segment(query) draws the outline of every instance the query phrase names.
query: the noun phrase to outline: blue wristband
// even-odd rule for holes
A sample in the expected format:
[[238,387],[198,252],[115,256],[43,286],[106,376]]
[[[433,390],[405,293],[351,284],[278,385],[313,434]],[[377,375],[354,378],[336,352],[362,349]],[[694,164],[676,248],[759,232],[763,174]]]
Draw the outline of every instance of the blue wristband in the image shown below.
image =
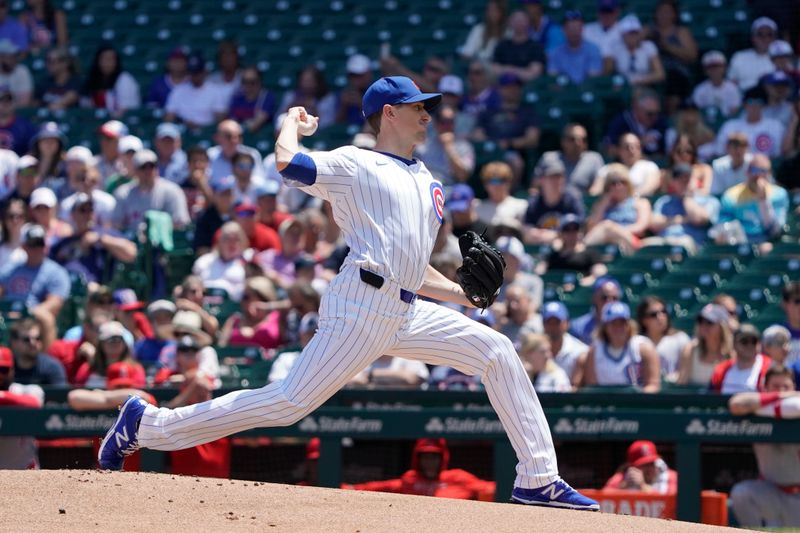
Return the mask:
[[280,173],[286,179],[297,181],[307,186],[313,185],[316,181],[317,173],[317,169],[314,160],[306,154],[299,152],[295,154],[290,162]]

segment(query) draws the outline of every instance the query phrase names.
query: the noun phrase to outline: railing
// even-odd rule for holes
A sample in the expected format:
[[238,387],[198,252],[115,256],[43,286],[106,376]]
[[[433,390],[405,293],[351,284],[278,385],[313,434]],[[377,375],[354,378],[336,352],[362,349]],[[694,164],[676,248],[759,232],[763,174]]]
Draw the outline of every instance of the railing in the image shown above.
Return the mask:
[[[679,482],[677,510],[679,519],[697,521],[700,516],[700,499],[701,443],[800,442],[797,422],[728,415],[726,407],[727,397],[714,395],[678,394],[647,395],[610,393],[600,394],[589,393],[540,395],[555,440],[563,441],[629,441],[643,439],[675,443]],[[445,437],[449,439],[486,439],[494,442],[494,467],[498,502],[507,500],[513,483],[516,458],[499,420],[482,392],[388,391],[349,390],[340,392],[323,407],[293,426],[282,428],[259,428],[241,434],[249,436],[321,437],[319,479],[321,486],[338,487],[341,479],[341,437],[364,439],[412,439],[422,437]],[[0,408],[0,435],[28,435],[44,438],[91,436],[103,435],[114,419],[114,412],[76,412],[68,408],[48,406],[40,410]],[[143,466],[157,470],[164,464],[159,452],[151,452],[143,457]],[[61,400],[67,391],[48,390],[48,401]],[[174,395],[174,391],[152,391],[162,399]]]

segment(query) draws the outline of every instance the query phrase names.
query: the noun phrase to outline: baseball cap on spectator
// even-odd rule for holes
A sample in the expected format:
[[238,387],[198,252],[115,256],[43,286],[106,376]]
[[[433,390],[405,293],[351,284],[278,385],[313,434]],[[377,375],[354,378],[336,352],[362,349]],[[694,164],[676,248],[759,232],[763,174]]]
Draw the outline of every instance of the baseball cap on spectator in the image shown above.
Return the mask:
[[756,33],[761,27],[766,27],[777,33],[778,27],[774,20],[768,17],[762,16],[754,20],[751,26],[751,33]]
[[51,208],[55,207],[58,203],[55,193],[50,189],[46,187],[41,187],[34,190],[31,195],[29,203],[30,207],[34,208],[41,205]]
[[612,301],[604,305],[601,315],[601,322],[605,324],[618,319],[629,320],[631,316],[629,306],[623,302],[619,301]]
[[113,292],[113,299],[114,303],[120,311],[127,311],[138,310],[144,308],[145,304],[139,300],[135,292],[129,288],[121,288],[123,289],[118,289]]
[[139,137],[132,135],[126,135],[119,140],[118,147],[119,152],[124,154],[130,152],[137,152],[144,149],[143,143]]
[[161,299],[153,302],[147,306],[147,315],[153,315],[159,312],[167,312],[174,315],[176,313],[177,309],[174,303],[168,300]]
[[623,292],[621,286],[618,280],[611,276],[602,276],[596,280],[593,285],[592,292],[595,293],[599,290],[603,288],[607,283],[611,283],[615,285],[619,292]]
[[639,19],[636,15],[631,14],[627,15],[619,21],[619,28],[621,34],[632,32],[637,32],[642,30],[642,26]]
[[471,310],[468,315],[469,318],[473,320],[484,324],[490,327],[494,327],[496,325],[497,321],[495,313],[489,309],[476,309]]
[[125,327],[118,321],[110,321],[99,326],[98,333],[98,341],[106,341],[117,336],[124,339],[125,334],[127,331]]
[[234,190],[236,187],[236,178],[232,175],[225,175],[211,181],[210,186],[213,192],[220,193]]
[[9,348],[0,346],[0,367],[7,368],[11,368],[14,366],[13,357],[12,353]]
[[31,145],[33,145],[42,139],[53,138],[59,139],[62,145],[66,143],[66,139],[64,134],[58,124],[53,121],[48,121],[41,125],[36,134],[31,141]]
[[319,459],[320,455],[320,439],[317,437],[312,437],[308,442],[306,448],[306,460],[315,460]]
[[88,194],[84,192],[81,192],[76,195],[72,208],[73,211],[82,206],[88,204],[93,206],[93,201],[92,197]]
[[177,342],[176,351],[196,351],[200,350],[202,346],[194,336],[190,335],[182,335]]
[[194,74],[198,73],[205,72],[206,68],[206,64],[204,58],[200,54],[194,53],[189,56],[187,62],[187,69],[189,73]]
[[384,105],[408,104],[422,102],[426,111],[430,111],[438,105],[441,100],[441,93],[422,93],[418,86],[409,78],[402,76],[390,76],[381,78],[373,83],[366,91],[362,100],[362,111],[364,116],[368,117],[373,114],[382,111]]
[[25,155],[18,160],[17,165],[17,172],[33,167],[37,167],[39,163],[38,159],[31,155]]
[[790,86],[793,82],[785,72],[780,70],[776,70],[764,76],[763,81],[764,85],[785,85]]
[[175,313],[172,320],[173,330],[176,336],[186,335],[194,337],[200,345],[204,346],[211,344],[211,336],[202,329],[202,318],[197,312],[189,310],[180,310]]
[[189,55],[189,51],[187,47],[183,46],[176,46],[169,52],[168,58],[182,58],[186,59]]
[[441,94],[453,94],[461,97],[464,93],[464,84],[460,77],[453,75],[444,75],[439,82],[438,89]]
[[35,224],[28,226],[23,235],[22,240],[22,245],[35,246],[41,246],[45,244],[46,240],[46,231],[42,226]]
[[504,72],[498,79],[498,86],[506,86],[514,84],[521,85],[523,84],[522,79],[516,74],[512,72]]
[[278,235],[282,238],[287,234],[292,227],[297,226],[302,227],[302,223],[298,219],[294,218],[290,218],[285,220],[279,225],[278,230]]
[[566,11],[564,15],[564,22],[568,21],[579,20],[583,21],[584,19],[581,11],[577,9],[572,9]]
[[258,209],[257,206],[248,201],[243,201],[237,205],[234,209],[235,215],[242,217],[247,217],[254,216]]
[[110,120],[101,125],[99,129],[99,133],[110,138],[119,139],[129,133],[128,127],[123,123],[118,120]]
[[746,324],[741,324],[734,334],[734,341],[740,341],[746,339],[753,339],[760,342],[761,337],[761,333],[754,325],[749,323],[744,323]]
[[762,344],[766,346],[783,346],[790,342],[791,338],[791,332],[786,327],[776,324],[766,328],[762,335]]
[[346,65],[346,70],[348,74],[359,75],[367,73],[371,70],[371,63],[368,57],[362,54],[354,54],[348,58]]
[[523,243],[515,237],[505,236],[497,238],[496,246],[499,251],[505,254],[512,256],[522,263],[526,260],[526,255]]
[[579,229],[583,223],[583,219],[578,215],[574,213],[568,213],[559,218],[559,223],[558,230],[563,231],[570,227],[574,227],[575,229]]
[[756,86],[749,89],[744,93],[743,98],[745,105],[750,104],[759,104],[764,105],[767,99],[765,90],[761,86]]
[[770,43],[768,50],[770,57],[792,56],[794,53],[791,45],[787,41],[781,40],[777,40]]
[[94,157],[90,149],[84,146],[76,145],[67,150],[65,157],[65,162],[80,162],[87,166],[92,165],[94,161]]
[[680,176],[691,175],[692,171],[692,167],[688,164],[684,163],[680,163],[673,166],[671,170],[672,176],[674,179]]
[[180,139],[182,135],[178,126],[172,123],[162,123],[157,126],[156,131],[156,138],[165,138]]
[[630,466],[638,467],[653,463],[661,458],[657,452],[655,444],[651,441],[647,440],[638,440],[631,444],[627,451],[627,461]]
[[280,190],[281,185],[278,181],[269,179],[255,187],[254,192],[255,196],[259,198],[263,196],[277,196]]
[[299,334],[312,333],[317,330],[319,323],[319,317],[318,313],[311,312],[305,314],[302,318],[299,325]]
[[462,212],[466,211],[470,208],[475,197],[473,189],[468,184],[457,184],[452,189],[445,205],[450,212]]
[[158,159],[156,153],[148,149],[144,149],[137,152],[133,157],[133,166],[136,168],[141,168],[148,164],[157,164]]
[[707,67],[717,65],[723,65],[727,64],[727,60],[724,54],[717,50],[712,50],[703,54],[701,61],[703,67]]
[[551,318],[556,318],[561,321],[565,321],[569,320],[569,315],[566,305],[559,301],[551,301],[544,305],[541,312],[542,320],[545,321]]
[[598,0],[598,8],[597,8],[599,12],[611,12],[619,8],[620,4],[619,5],[619,0]]
[[122,388],[135,387],[144,387],[146,383],[146,378],[144,368],[138,362],[120,361],[110,365],[106,371],[106,388],[110,390]]
[[717,324],[727,321],[729,315],[726,309],[720,305],[716,304],[706,304],[701,310],[698,316],[710,322]]
[[566,172],[566,168],[562,161],[558,158],[546,158],[538,168],[539,176],[545,176],[564,175]]
[[17,53],[20,49],[10,40],[5,38],[0,41],[0,55],[12,55]]

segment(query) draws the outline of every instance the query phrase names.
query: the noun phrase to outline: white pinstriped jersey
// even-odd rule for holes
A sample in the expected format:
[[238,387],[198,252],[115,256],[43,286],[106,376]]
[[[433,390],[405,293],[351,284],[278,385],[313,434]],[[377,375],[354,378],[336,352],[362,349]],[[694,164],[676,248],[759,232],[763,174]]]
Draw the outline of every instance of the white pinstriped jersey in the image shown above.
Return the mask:
[[298,187],[310,194],[331,202],[334,218],[351,250],[342,269],[351,264],[367,269],[395,282],[408,290],[417,291],[422,285],[426,268],[441,224],[444,201],[442,186],[435,180],[422,162],[417,159],[410,165],[396,157],[377,152],[347,146],[328,152],[315,152],[308,154],[314,161],[317,171],[316,183],[307,187],[293,180],[286,180],[287,184]]

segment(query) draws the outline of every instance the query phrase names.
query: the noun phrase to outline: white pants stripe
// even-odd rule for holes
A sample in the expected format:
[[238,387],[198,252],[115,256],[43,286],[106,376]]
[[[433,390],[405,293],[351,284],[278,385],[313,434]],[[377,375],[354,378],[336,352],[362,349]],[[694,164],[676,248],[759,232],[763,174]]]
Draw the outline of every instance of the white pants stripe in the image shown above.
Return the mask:
[[417,301],[410,305],[399,300],[399,289],[388,283],[380,290],[357,281],[334,283],[322,302],[319,329],[302,353],[285,379],[258,389],[236,391],[210,401],[176,409],[148,407],[141,421],[138,437],[140,446],[158,450],[184,449],[253,428],[291,425],[311,413],[372,362],[384,354],[446,365],[471,375],[480,375],[490,400],[507,432],[518,458],[516,486],[533,488],[545,485],[557,479],[557,465],[549,427],[533,387],[511,343],[507,337],[452,310],[429,302]]

